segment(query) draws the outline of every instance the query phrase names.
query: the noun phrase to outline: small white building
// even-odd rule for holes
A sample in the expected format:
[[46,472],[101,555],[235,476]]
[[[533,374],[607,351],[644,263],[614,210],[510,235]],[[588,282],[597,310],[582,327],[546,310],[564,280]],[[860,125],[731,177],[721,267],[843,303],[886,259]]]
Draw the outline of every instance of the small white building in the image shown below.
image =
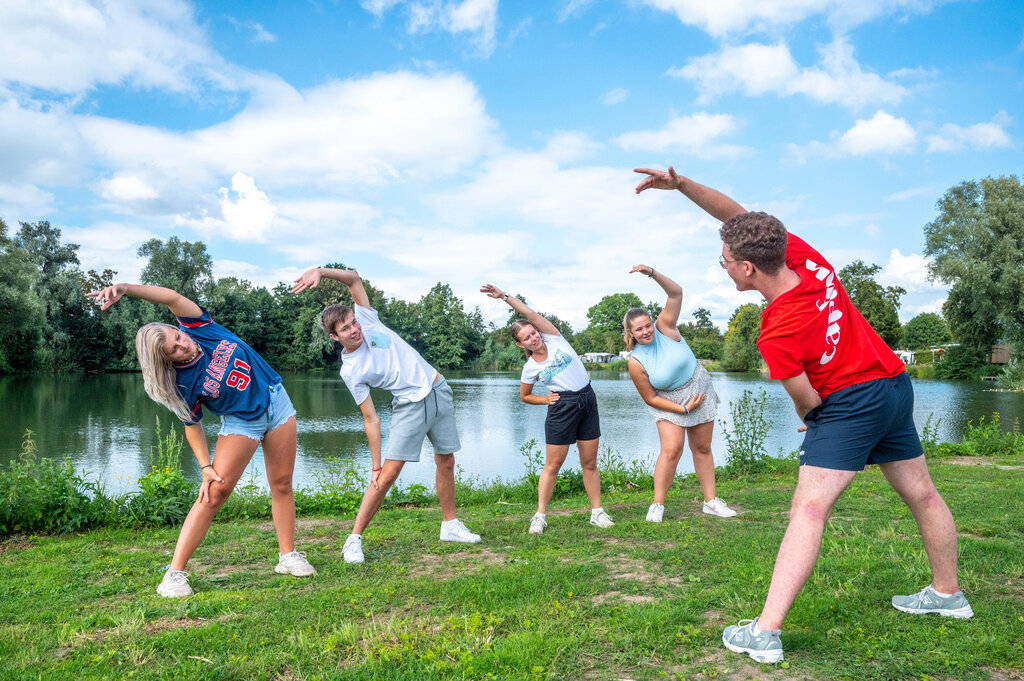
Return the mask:
[[609,363],[617,355],[610,353],[588,352],[583,355],[581,359],[585,362],[596,363]]

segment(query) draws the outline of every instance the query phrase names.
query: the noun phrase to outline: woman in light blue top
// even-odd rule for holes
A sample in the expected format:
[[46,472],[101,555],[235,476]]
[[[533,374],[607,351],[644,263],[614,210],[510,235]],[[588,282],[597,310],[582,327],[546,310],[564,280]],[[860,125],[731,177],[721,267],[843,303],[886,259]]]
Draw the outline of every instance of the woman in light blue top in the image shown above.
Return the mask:
[[703,513],[729,518],[737,514],[716,496],[714,464],[711,444],[718,399],[708,373],[699,363],[677,328],[683,293],[678,284],[648,265],[636,265],[630,271],[647,275],[662,287],[669,297],[655,323],[645,309],[633,308],[627,312],[623,321],[625,346],[632,351],[628,364],[629,373],[640,395],[654,416],[659,433],[661,449],[654,471],[654,498],[647,515],[647,521],[662,522],[667,493],[674,479],[685,442],[688,438],[695,470],[704,496]]

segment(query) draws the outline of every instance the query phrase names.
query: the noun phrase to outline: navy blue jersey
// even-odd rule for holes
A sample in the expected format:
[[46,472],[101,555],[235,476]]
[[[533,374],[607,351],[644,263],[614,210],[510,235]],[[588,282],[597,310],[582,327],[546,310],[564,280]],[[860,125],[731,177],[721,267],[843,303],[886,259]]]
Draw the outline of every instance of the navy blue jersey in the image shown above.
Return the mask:
[[200,353],[188,364],[174,364],[177,374],[176,383],[180,394],[191,409],[193,423],[203,419],[202,404],[217,415],[231,415],[246,420],[255,419],[266,411],[269,401],[269,386],[281,383],[281,378],[254,350],[226,328],[214,322],[206,308],[201,308],[203,315],[195,318],[178,317],[179,327],[200,346]]

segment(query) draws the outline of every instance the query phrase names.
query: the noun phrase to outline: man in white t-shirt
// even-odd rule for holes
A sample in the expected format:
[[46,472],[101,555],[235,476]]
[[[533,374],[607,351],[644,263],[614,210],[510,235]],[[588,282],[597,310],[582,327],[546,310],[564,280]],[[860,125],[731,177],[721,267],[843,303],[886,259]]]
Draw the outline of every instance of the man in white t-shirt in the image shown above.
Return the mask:
[[[455,418],[452,392],[446,381],[417,351],[381,322],[376,311],[371,306],[357,271],[326,268],[312,268],[297,279],[291,290],[296,293],[318,285],[323,276],[346,284],[352,294],[354,310],[342,305],[331,305],[322,312],[321,327],[343,347],[341,375],[362,413],[372,461],[371,481],[364,495],[352,531],[343,548],[343,559],[349,563],[363,563],[361,535],[374,516],[406,462],[418,461],[425,435],[433,444],[436,466],[436,488],[444,519],[440,533],[440,540],[468,543],[480,543],[480,536],[470,532],[456,516],[454,470],[454,452],[461,448]],[[393,393],[392,416],[386,460],[381,461],[381,434],[380,421],[370,395],[369,388],[380,388]]]

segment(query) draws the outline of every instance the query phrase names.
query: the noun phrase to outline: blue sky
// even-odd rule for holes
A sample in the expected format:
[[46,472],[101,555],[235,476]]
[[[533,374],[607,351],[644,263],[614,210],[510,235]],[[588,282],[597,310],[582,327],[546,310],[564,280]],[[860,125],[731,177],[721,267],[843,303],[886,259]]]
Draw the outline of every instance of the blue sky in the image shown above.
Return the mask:
[[585,327],[587,308],[609,292],[633,291],[646,301],[663,297],[650,281],[627,271],[643,261],[679,280],[685,291],[683,318],[703,305],[721,325],[742,302],[759,302],[756,294],[736,292],[715,261],[721,249],[715,223],[676,193],[633,194],[635,166],[674,167],[729,194],[747,208],[771,211],[840,267],[857,258],[883,266],[882,283],[907,288],[901,319],[940,308],[946,289],[926,280],[922,227],[935,216],[935,203],[948,188],[966,179],[1020,173],[1020,123],[1024,98],[1024,15],[1015,1],[763,0],[759,2],[686,0],[396,0],[187,3],[179,0],[6,0],[0,7],[0,216],[7,222],[50,220],[79,245],[84,268],[114,268],[123,280],[136,280],[143,264],[134,253],[144,240],[174,236],[207,243],[218,276],[237,276],[264,286],[293,279],[309,265],[344,261],[392,295],[415,301],[440,280],[492,320],[505,320],[506,308],[476,292],[482,282],[521,292],[538,308]]

